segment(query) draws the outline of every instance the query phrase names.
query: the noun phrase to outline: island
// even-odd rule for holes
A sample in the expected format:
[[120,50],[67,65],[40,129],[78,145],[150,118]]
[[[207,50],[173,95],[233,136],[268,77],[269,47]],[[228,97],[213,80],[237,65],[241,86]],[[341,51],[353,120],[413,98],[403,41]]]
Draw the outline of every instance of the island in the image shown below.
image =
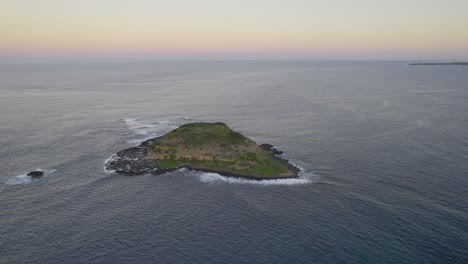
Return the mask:
[[300,170],[285,159],[281,157],[282,152],[270,144],[259,145],[252,140],[239,133],[232,130],[225,123],[218,122],[214,123],[188,123],[158,138],[148,140],[135,147],[123,150],[118,152],[105,162],[105,170],[125,175],[132,175],[151,174],[158,175],[184,168],[191,170],[207,172],[214,172],[224,176],[250,179],[255,180],[297,178]]
[[425,63],[411,63],[410,66],[468,66],[468,62],[433,62],[431,63],[427,62]]

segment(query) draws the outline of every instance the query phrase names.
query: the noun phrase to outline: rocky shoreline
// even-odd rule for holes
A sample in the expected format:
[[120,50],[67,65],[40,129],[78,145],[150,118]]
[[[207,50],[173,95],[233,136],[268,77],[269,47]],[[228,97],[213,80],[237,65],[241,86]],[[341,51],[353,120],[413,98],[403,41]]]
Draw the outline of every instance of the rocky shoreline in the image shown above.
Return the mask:
[[284,159],[280,156],[284,153],[272,145],[268,144],[263,144],[259,147],[271,152],[271,156],[285,165],[292,174],[292,176],[288,175],[284,176],[268,177],[264,177],[252,175],[245,175],[215,170],[197,168],[193,168],[189,166],[183,166],[175,168],[165,168],[155,167],[152,162],[148,157],[148,147],[158,139],[154,138],[155,139],[150,139],[143,142],[138,146],[122,150],[118,152],[107,160],[104,165],[106,171],[129,176],[134,176],[148,174],[157,175],[161,175],[169,172],[173,172],[185,168],[191,170],[212,173],[217,173],[223,176],[253,180],[270,180],[298,178],[301,170]]

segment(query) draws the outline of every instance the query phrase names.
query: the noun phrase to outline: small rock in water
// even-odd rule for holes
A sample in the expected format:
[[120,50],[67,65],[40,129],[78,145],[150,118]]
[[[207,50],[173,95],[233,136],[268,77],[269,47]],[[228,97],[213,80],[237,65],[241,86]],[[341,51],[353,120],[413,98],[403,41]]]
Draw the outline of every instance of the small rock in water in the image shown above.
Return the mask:
[[38,171],[32,171],[27,174],[27,175],[32,177],[34,178],[38,178],[43,176],[44,174],[44,172],[42,171],[36,170]]

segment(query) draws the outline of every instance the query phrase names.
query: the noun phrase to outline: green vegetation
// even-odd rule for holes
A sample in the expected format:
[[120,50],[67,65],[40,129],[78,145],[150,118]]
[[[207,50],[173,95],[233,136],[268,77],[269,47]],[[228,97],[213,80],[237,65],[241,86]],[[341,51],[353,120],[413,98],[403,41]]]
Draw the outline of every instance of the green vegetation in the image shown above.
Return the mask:
[[149,158],[152,159],[155,165],[162,168],[174,168],[188,166],[194,169],[209,170],[228,173],[232,174],[265,177],[291,176],[292,174],[284,163],[272,157],[271,152],[263,149],[254,142],[241,134],[231,130],[225,123],[191,123],[182,126],[170,132],[157,140],[149,149]]
[[175,139],[176,143],[182,144],[189,147],[199,147],[210,144],[215,143],[220,144],[224,146],[228,146],[234,144],[239,144],[247,138],[239,133],[235,132],[227,127],[227,125],[223,123],[191,123],[182,126],[176,129],[169,133],[165,136],[168,141]]

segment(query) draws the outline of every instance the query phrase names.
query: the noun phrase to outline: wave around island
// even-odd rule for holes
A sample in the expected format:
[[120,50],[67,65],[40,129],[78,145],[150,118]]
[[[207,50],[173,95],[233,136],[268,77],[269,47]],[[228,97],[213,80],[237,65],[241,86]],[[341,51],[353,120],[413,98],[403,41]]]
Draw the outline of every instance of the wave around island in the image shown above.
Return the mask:
[[214,184],[218,183],[239,184],[246,184],[262,186],[279,186],[277,185],[289,186],[309,184],[318,181],[318,176],[312,173],[307,172],[304,168],[294,165],[301,170],[298,178],[277,179],[265,180],[253,180],[241,178],[226,176],[221,175],[217,173],[205,172],[195,171],[191,172],[197,176],[202,183]]
[[275,179],[267,180],[268,179],[260,180],[254,180],[248,179],[229,176],[224,176],[220,174],[212,172],[192,171],[186,168],[179,169],[178,172],[182,173],[191,177],[197,177],[200,182],[208,184],[243,184],[261,186],[289,186],[304,185],[312,183],[317,182],[319,178],[319,176],[312,173],[308,172],[303,168],[299,166],[295,165],[293,166],[299,167],[301,171],[298,178]]
[[241,184],[250,184],[263,186],[278,185],[301,185],[310,183],[314,182],[312,178],[301,178],[303,177],[297,178],[280,179],[264,180],[253,180],[238,178],[222,176],[222,175],[216,173],[196,172],[199,176],[200,181],[204,183],[218,183]]
[[[201,183],[215,184],[217,183],[240,184],[248,184],[262,186],[279,186],[277,185],[289,186],[309,184],[318,181],[318,176],[305,170],[305,169],[293,164],[296,168],[297,166],[301,171],[298,178],[254,180],[222,175],[217,173],[211,172],[193,171],[183,168],[177,171],[187,175],[198,177]],[[128,131],[124,132],[124,134],[132,138],[126,141],[130,144],[139,144],[147,140],[159,137],[184,124],[190,122],[190,118],[186,117],[174,120],[154,121],[150,121],[143,118],[127,118],[121,119],[127,126]],[[115,153],[104,161],[104,172],[110,174],[116,171],[107,168],[107,164],[119,158]]]
[[104,172],[109,174],[117,172],[114,170],[108,169],[107,167],[109,163],[119,158],[118,157],[116,154],[113,154],[113,155],[106,159],[104,162],[103,166]]

